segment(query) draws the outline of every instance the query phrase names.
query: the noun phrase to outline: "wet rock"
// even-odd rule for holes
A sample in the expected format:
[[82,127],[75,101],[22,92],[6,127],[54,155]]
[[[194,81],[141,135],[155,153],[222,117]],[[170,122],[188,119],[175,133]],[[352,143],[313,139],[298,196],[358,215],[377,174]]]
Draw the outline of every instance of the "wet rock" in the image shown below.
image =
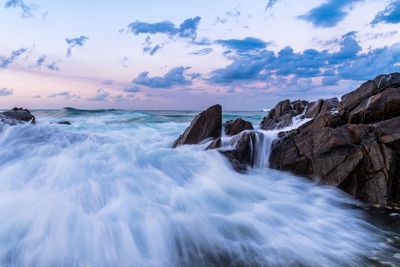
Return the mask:
[[248,168],[253,166],[255,154],[254,153],[254,149],[256,142],[256,135],[259,133],[252,131],[241,132],[243,133],[236,137],[235,144],[234,148],[229,150],[219,150],[225,157],[227,157],[230,162],[235,170],[241,172],[245,172]]
[[[275,169],[287,171],[304,176],[323,184],[337,187],[356,198],[371,204],[389,205],[400,201],[400,74],[393,74],[389,75],[381,75],[374,79],[363,84],[356,90],[343,96],[337,112],[334,111],[338,105],[336,101],[319,100],[311,103],[306,113],[312,116],[319,115],[311,121],[292,131],[279,134],[279,139],[273,143],[270,158],[270,166]],[[322,108],[326,102],[326,108]]]
[[220,137],[221,133],[222,125],[222,107],[219,105],[215,105],[197,115],[193,120],[190,125],[178,139],[174,142],[173,147],[174,148],[180,145],[189,144],[197,144],[208,138],[212,138],[214,139]]
[[28,109],[18,108],[16,107],[11,110],[10,110],[0,113],[3,117],[11,119],[17,121],[21,121],[35,123],[35,118]]
[[306,101],[297,100],[291,103],[290,100],[285,100],[278,103],[268,114],[263,120],[260,125],[260,128],[266,130],[280,129],[292,125],[292,119],[296,116],[302,114],[305,110],[309,103]]
[[320,99],[316,101],[310,103],[307,108],[305,115],[308,118],[315,118],[322,114],[335,112],[337,109],[339,104],[339,100],[337,98],[334,98],[330,99]]
[[219,136],[218,138],[214,140],[207,146],[206,150],[216,149],[221,147],[222,143],[221,139]]
[[68,121],[59,121],[61,122],[57,122],[57,124],[64,125],[71,125],[72,123]]
[[239,118],[239,119],[229,121],[224,124],[225,132],[226,135],[231,136],[238,134],[245,130],[254,130],[253,126],[252,126],[251,122]]

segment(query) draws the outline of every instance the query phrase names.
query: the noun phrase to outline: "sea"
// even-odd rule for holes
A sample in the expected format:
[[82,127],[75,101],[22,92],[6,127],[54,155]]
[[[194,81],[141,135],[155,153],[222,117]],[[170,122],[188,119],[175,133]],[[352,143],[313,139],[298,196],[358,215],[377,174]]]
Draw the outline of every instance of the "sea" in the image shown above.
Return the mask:
[[[240,118],[251,121],[260,135],[255,148],[257,164],[245,173],[236,172],[226,158],[216,150],[205,150],[208,140],[198,145],[187,145],[172,149],[172,145],[199,111],[78,110],[71,107],[58,110],[33,110],[37,124],[0,125],[0,266],[64,267],[111,267],[240,266],[400,266],[400,211],[368,207],[335,188],[315,184],[307,179],[270,169],[268,163],[270,148],[279,131],[261,131],[258,125],[267,112],[224,111],[223,121]],[[234,137],[223,136],[224,143],[234,142]],[[301,124],[300,120],[293,123],[292,129]],[[62,121],[70,121],[71,125],[57,124]]]

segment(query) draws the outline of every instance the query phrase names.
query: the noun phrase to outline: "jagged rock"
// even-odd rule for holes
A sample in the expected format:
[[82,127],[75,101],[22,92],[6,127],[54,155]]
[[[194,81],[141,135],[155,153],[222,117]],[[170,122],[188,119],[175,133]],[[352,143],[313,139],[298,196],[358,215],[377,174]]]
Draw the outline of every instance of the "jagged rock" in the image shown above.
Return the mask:
[[297,116],[303,113],[306,108],[310,103],[306,101],[297,100],[291,103],[290,100],[283,100],[276,105],[268,114],[263,120],[260,125],[260,128],[266,130],[280,129],[291,125],[293,117]]
[[305,114],[306,118],[315,118],[322,114],[329,113],[336,111],[339,104],[339,100],[337,98],[333,98],[331,99],[320,99],[316,101],[312,102],[308,105],[307,110]]
[[172,147],[174,148],[180,145],[189,144],[197,144],[204,140],[208,138],[212,138],[214,139],[220,137],[221,133],[222,125],[222,107],[219,105],[215,105],[197,115],[193,120],[190,125],[178,139],[174,143]]
[[0,113],[0,115],[4,116],[6,118],[12,119],[18,121],[22,121],[35,123],[35,118],[28,109],[18,108],[16,107],[11,110],[10,110]]
[[242,172],[246,171],[248,167],[253,167],[255,154],[253,153],[256,142],[256,135],[260,133],[253,131],[245,131],[235,138],[237,138],[236,142],[234,149],[228,150],[219,150],[231,163],[233,167],[236,171]]
[[364,99],[358,106],[349,113],[349,117],[348,119],[349,123],[371,123],[383,120],[390,119],[395,117],[400,116],[400,88],[388,88],[382,92]]
[[252,126],[251,122],[239,118],[239,119],[229,121],[224,124],[225,132],[226,135],[231,136],[238,134],[245,130],[254,130],[253,126]]
[[273,143],[270,158],[270,166],[276,169],[288,171],[307,177],[320,183],[338,187],[356,198],[371,204],[386,205],[400,201],[400,74],[395,73],[390,75],[381,75],[374,79],[363,84],[356,90],[343,96],[337,112],[332,112],[337,104],[333,101],[322,111],[324,100],[319,100],[310,104],[308,111],[311,117],[318,113],[316,118],[296,129],[289,132],[279,134],[279,139]]

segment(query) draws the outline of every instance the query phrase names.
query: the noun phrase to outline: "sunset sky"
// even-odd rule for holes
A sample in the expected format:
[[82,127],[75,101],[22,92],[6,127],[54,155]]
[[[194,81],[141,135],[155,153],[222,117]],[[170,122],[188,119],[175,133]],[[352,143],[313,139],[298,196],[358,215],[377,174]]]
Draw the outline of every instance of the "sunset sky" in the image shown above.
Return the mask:
[[226,110],[258,110],[271,107],[278,101],[286,98],[308,100],[338,96],[355,88],[364,81],[382,73],[400,71],[400,1],[386,0],[222,0],[183,1],[179,0],[116,1],[103,0],[91,1],[8,0],[0,2],[0,108],[19,106],[30,108],[61,108],[67,106],[82,108],[169,109],[200,109],[215,103],[221,103]]

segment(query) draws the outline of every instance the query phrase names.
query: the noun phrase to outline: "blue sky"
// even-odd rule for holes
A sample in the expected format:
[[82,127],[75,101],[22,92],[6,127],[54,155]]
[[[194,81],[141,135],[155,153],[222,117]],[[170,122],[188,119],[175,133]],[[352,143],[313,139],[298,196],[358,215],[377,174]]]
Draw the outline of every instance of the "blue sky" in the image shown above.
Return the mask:
[[377,75],[400,70],[400,0],[258,0],[248,1],[234,0],[172,1],[151,0],[143,1],[113,1],[105,0],[91,1],[7,0],[0,2],[0,33],[2,41],[0,45],[0,107],[24,106],[30,108],[60,108],[66,106],[85,108],[169,109],[200,109],[215,103],[221,103],[225,109],[242,110],[258,110],[273,106],[277,101],[288,98],[310,100],[338,96],[356,88],[360,83]]

